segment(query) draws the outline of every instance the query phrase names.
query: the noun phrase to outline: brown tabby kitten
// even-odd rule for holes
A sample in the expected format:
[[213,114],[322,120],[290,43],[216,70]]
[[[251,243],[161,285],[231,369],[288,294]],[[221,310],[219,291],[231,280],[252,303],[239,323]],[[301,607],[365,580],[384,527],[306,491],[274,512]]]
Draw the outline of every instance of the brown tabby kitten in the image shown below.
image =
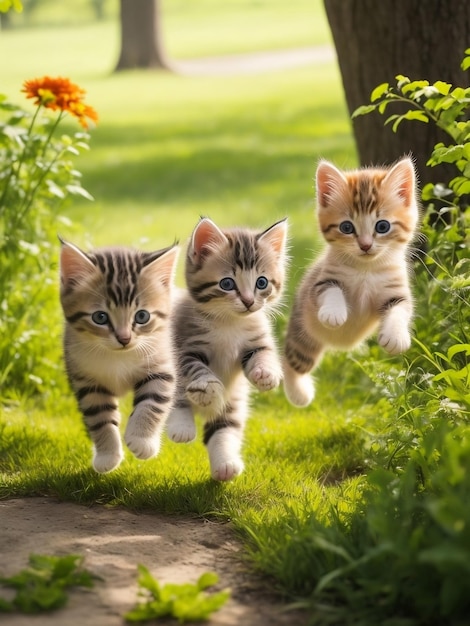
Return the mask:
[[173,402],[176,382],[169,320],[173,273],[178,251],[176,247],[148,253],[119,247],[98,249],[86,254],[70,243],[62,242],[60,265],[61,287],[60,297],[65,319],[64,351],[67,373],[94,446],[93,467],[98,472],[109,472],[120,464],[123,454],[119,428],[120,418],[117,398],[132,389],[134,393],[134,407],[125,432],[125,443],[138,459],[147,459],[159,453],[160,435]]
[[348,350],[367,338],[378,328],[378,343],[392,354],[402,353],[410,346],[409,328],[413,308],[408,276],[408,248],[415,234],[419,213],[416,197],[415,173],[412,161],[405,157],[391,168],[377,169],[363,169],[343,173],[327,161],[320,162],[317,172],[317,195],[319,228],[328,245],[324,254],[307,271],[298,289],[289,322],[284,351],[284,390],[290,402],[298,406],[307,406],[314,398],[314,387],[310,372],[319,362],[325,349],[330,348]]
[[223,481],[230,480],[242,472],[243,462],[240,453],[244,428],[249,410],[249,382],[262,391],[276,388],[281,381],[282,370],[271,328],[270,320],[279,302],[284,281],[286,260],[285,253],[287,227],[285,219],[262,232],[256,232],[246,229],[221,230],[210,220],[204,217],[196,226],[188,247],[186,262],[187,291],[177,305],[174,320],[174,332],[179,364],[179,385],[177,401],[168,421],[168,435],[174,442],[187,442],[196,438],[194,411],[198,412],[205,417],[204,442],[208,448],[212,478]]

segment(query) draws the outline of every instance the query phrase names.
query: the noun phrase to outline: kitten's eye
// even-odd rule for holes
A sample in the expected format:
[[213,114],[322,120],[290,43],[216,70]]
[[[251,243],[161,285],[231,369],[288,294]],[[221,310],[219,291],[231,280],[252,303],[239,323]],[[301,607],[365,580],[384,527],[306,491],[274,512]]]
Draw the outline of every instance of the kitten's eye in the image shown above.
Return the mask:
[[146,310],[140,310],[138,311],[137,311],[134,317],[135,322],[142,325],[147,323],[150,319],[150,313]]
[[92,314],[92,320],[95,324],[100,325],[104,325],[108,323],[109,319],[109,317],[107,313],[103,311],[97,311]]
[[350,221],[344,221],[339,225],[339,229],[342,233],[347,235],[352,234],[356,231],[355,230],[353,223]]
[[390,222],[386,220],[380,220],[376,223],[375,228],[376,232],[380,234],[384,234],[388,232],[390,230],[391,226]]
[[219,283],[220,288],[225,291],[229,291],[234,290],[236,286],[235,282],[232,278],[228,277],[221,279]]
[[269,283],[268,279],[266,277],[262,276],[259,276],[256,282],[256,288],[260,290],[263,290],[267,288]]

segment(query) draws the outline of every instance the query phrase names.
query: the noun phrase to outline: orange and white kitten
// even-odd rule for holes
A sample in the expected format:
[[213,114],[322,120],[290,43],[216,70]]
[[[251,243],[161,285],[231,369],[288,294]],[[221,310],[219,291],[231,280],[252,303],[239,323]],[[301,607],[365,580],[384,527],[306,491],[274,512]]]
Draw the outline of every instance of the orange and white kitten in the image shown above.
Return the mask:
[[343,172],[327,161],[322,161],[318,166],[316,180],[319,228],[327,243],[326,251],[307,271],[297,291],[288,326],[284,349],[284,390],[289,401],[295,406],[307,406],[314,399],[314,383],[310,373],[319,363],[324,352],[328,348],[348,350],[359,344],[378,329],[378,343],[390,353],[397,354],[408,349],[411,341],[409,328],[413,310],[412,298],[409,285],[408,248],[414,237],[419,219],[419,211],[416,196],[416,180],[414,167],[410,158],[403,158],[391,168],[368,168]]

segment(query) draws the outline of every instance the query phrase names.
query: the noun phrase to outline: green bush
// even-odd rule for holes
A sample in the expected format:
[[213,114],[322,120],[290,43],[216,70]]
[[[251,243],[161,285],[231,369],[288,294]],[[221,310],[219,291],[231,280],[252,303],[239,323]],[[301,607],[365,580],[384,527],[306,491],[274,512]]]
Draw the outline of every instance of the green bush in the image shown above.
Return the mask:
[[[80,184],[80,173],[73,167],[73,157],[88,146],[88,134],[83,132],[57,137],[59,124],[68,111],[86,126],[85,116],[96,115],[93,110],[82,103],[83,91],[66,79],[46,79],[25,82],[26,96],[37,98],[34,114],[8,102],[5,96],[0,96],[0,310],[0,397],[4,400],[47,389],[53,389],[59,365],[61,323],[57,308],[57,234],[64,219],[58,215],[69,195],[75,194],[91,198]],[[60,112],[51,116],[51,110]]]

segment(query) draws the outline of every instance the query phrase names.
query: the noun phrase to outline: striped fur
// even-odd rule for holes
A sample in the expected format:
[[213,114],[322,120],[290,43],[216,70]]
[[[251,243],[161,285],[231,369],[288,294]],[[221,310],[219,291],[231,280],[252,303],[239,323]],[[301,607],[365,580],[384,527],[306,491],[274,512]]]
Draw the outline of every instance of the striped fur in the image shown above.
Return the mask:
[[250,383],[262,391],[275,388],[280,384],[282,370],[269,319],[279,304],[284,281],[286,258],[285,250],[287,226],[285,221],[278,222],[262,233],[246,229],[220,230],[211,220],[204,218],[197,224],[188,247],[186,262],[186,277],[187,289],[176,306],[174,321],[174,333],[179,365],[179,385],[176,403],[168,422],[168,434],[174,442],[189,442],[195,437],[194,412],[199,412],[205,418],[204,441],[208,449],[212,475],[215,480],[231,480],[243,470],[241,448],[244,428],[249,409]]
[[140,459],[147,459],[159,453],[160,435],[173,402],[176,386],[174,361],[169,318],[171,310],[173,272],[178,250],[174,247],[150,253],[123,248],[109,248],[97,249],[87,254],[72,244],[62,242],[61,257],[61,302],[65,318],[64,351],[67,374],[82,413],[86,427],[94,446],[93,466],[97,472],[106,472],[118,467],[123,457],[120,430],[120,418],[118,398],[132,389],[134,393],[134,402],[125,433],[125,441],[130,450]]
[[415,235],[419,217],[414,168],[410,158],[404,158],[391,168],[357,170],[349,172],[342,172],[326,161],[320,163],[317,172],[318,226],[327,244],[326,251],[307,271],[296,293],[285,340],[283,361],[285,394],[293,405],[307,406],[314,398],[314,387],[310,373],[319,363],[325,350],[329,348],[349,350],[378,330],[378,343],[393,355],[402,352],[410,346],[409,328],[413,307],[409,284],[408,265],[409,246]]

